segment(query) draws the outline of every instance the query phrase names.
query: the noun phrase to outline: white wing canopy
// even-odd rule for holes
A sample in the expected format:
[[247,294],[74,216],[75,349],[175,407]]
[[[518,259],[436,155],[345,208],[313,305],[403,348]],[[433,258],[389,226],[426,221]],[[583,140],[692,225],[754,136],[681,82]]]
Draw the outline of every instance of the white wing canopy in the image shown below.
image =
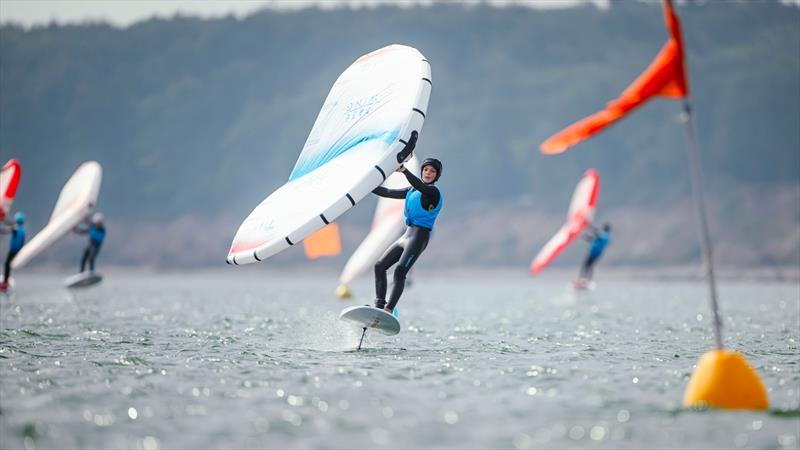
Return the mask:
[[82,164],[65,184],[60,193],[49,221],[43,229],[27,243],[23,247],[12,262],[12,267],[17,268],[24,265],[68,232],[88,215],[96,203],[102,179],[102,169],[99,163],[90,161]]
[[326,99],[288,181],[256,207],[244,221],[234,237],[227,259],[227,263],[244,264],[263,260],[295,244],[340,216],[384,181],[402,163],[396,158],[413,131],[421,132],[431,90],[430,65],[420,52],[409,46],[391,45],[362,56],[343,72],[336,81]]

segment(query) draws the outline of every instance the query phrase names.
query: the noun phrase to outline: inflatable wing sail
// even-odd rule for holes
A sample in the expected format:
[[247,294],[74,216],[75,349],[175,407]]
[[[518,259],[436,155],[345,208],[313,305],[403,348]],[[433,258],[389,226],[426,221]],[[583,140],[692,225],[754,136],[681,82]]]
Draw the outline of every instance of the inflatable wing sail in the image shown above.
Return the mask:
[[400,154],[413,131],[421,132],[431,90],[430,64],[418,50],[407,46],[391,45],[360,57],[338,77],[325,101],[288,181],[259,204],[242,223],[233,240],[227,259],[229,264],[243,264],[261,261],[297,243],[343,214],[385,180],[408,156]]
[[19,162],[15,159],[11,159],[4,164],[0,173],[0,221],[3,221],[9,213],[17,191],[21,175],[21,167]]
[[599,176],[595,169],[588,169],[579,182],[573,194],[566,222],[547,243],[532,261],[530,268],[531,273],[535,275],[554,260],[583,230],[593,219],[599,191]]
[[89,214],[96,203],[102,179],[102,169],[99,163],[90,161],[82,164],[65,184],[60,193],[50,219],[43,229],[27,243],[23,247],[12,262],[12,268],[18,268],[24,265],[69,231]]
[[[380,197],[378,201],[372,223],[371,230],[347,262],[340,276],[340,284],[346,285],[370,268],[395,240],[401,236],[405,229],[404,206],[405,200]],[[403,189],[410,186],[404,175],[400,173],[393,173],[387,179],[383,186],[390,189]],[[419,174],[419,163],[414,155],[405,165],[413,174]]]
[[326,256],[335,256],[340,254],[341,250],[341,241],[339,229],[337,223],[331,223],[309,236],[303,241],[305,253],[308,259],[317,259]]

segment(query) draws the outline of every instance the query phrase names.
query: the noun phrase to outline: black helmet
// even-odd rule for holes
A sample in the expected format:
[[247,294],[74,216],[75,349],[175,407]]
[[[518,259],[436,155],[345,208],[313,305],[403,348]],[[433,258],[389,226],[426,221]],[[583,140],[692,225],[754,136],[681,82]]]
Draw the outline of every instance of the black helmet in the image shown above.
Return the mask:
[[435,169],[437,173],[435,179],[434,177],[433,184],[440,178],[442,171],[442,163],[438,159],[432,158],[426,158],[422,163],[420,167],[421,173],[425,166],[430,165]]

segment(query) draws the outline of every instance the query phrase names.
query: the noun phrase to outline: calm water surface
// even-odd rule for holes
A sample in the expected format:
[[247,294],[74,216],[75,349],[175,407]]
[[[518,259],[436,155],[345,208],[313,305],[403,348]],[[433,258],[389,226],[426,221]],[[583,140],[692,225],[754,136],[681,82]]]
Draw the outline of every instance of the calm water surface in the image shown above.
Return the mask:
[[357,300],[343,301],[334,298],[335,277],[304,278],[235,276],[228,271],[218,274],[160,276],[113,274],[100,287],[72,295],[60,287],[59,277],[19,275],[16,295],[0,299],[0,447],[7,448],[416,448],[800,448],[800,286],[796,284],[721,284],[726,346],[742,352],[761,375],[772,403],[768,412],[688,411],[680,406],[685,385],[699,356],[712,347],[705,287],[700,283],[602,282],[594,292],[575,294],[564,280],[476,277],[418,279],[401,300],[399,310],[403,331],[394,338],[368,332],[363,351],[354,351],[361,331],[337,319],[342,307],[370,301],[370,280],[355,285]]

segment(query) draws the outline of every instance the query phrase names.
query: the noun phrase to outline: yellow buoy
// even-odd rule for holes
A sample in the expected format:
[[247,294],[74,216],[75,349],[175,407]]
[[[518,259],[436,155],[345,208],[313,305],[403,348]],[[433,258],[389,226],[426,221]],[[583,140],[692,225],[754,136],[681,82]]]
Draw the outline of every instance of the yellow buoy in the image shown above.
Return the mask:
[[767,393],[758,375],[741,354],[722,350],[712,350],[702,356],[687,385],[683,401],[685,407],[702,407],[707,406],[725,409],[766,409],[768,405]]
[[336,296],[341,299],[348,299],[352,297],[352,293],[351,291],[346,285],[342,284],[343,285],[338,286],[336,290]]

